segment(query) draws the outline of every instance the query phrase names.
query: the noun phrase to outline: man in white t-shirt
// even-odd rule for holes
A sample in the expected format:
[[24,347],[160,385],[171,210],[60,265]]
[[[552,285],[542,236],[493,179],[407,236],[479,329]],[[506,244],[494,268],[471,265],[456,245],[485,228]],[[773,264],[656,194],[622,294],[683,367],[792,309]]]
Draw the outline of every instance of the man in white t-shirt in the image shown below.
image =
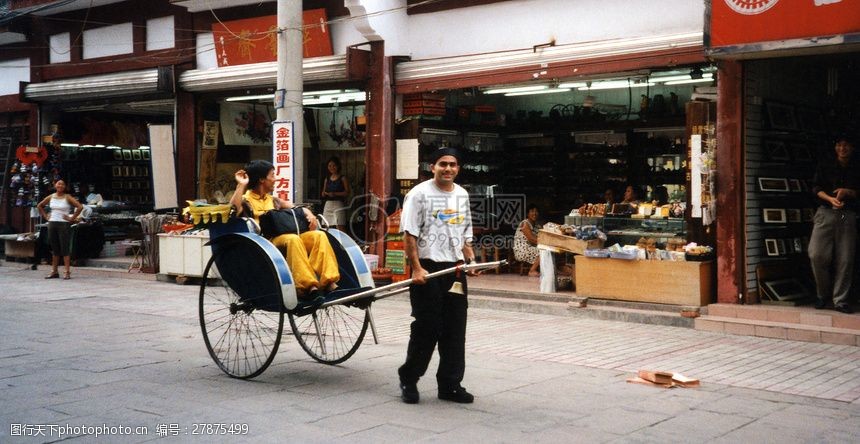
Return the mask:
[[410,299],[413,318],[406,360],[398,370],[402,401],[411,404],[419,402],[417,381],[425,372],[438,342],[440,360],[437,373],[438,399],[470,404],[475,398],[460,385],[463,378],[465,366],[464,357],[467,304],[467,291],[465,274],[450,274],[427,280],[427,274],[451,267],[462,261],[470,264],[475,258],[471,245],[473,236],[468,192],[453,182],[459,172],[461,155],[453,148],[441,148],[431,156],[433,179],[418,184],[405,196],[400,225],[404,238],[406,253],[412,267],[413,283],[410,287]]

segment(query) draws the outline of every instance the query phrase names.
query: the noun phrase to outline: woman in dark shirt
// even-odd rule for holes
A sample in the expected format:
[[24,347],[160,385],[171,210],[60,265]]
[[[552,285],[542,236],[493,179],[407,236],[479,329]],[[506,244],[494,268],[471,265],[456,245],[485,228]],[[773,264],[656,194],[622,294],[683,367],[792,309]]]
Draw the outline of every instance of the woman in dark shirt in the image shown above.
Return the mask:
[[856,241],[857,191],[860,186],[858,178],[858,164],[853,157],[854,146],[849,136],[841,136],[835,140],[835,158],[826,158],[820,161],[815,174],[813,190],[820,206],[816,212],[808,250],[816,283],[817,297],[815,307],[819,309],[824,308],[831,297],[836,310],[845,313],[853,313],[849,299],[853,276]]
[[347,223],[347,210],[345,202],[350,192],[350,187],[347,178],[341,174],[341,163],[339,157],[331,157],[327,162],[327,169],[328,173],[323,185],[321,196],[325,201],[323,212],[324,218],[331,224],[336,225],[337,229],[345,232]]

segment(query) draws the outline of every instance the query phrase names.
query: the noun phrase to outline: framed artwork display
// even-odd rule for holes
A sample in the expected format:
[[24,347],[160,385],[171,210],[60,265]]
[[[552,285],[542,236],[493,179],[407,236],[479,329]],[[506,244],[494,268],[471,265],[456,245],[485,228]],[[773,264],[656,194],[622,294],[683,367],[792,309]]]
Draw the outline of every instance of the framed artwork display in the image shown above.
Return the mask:
[[795,253],[800,253],[804,252],[804,248],[803,246],[802,239],[800,238],[793,238],[792,240],[794,248],[793,249]]
[[768,256],[779,256],[779,253],[777,239],[764,239],[766,252]]
[[786,209],[768,208],[762,208],[763,219],[764,223],[769,223],[776,224],[781,223],[783,224],[787,222]]
[[801,183],[799,179],[788,179],[789,188],[791,192],[802,192],[802,187]]
[[151,158],[151,151],[149,150],[141,150],[142,160],[150,160]]
[[122,151],[119,149],[114,149],[113,152],[113,156],[114,160],[122,160]]
[[798,128],[794,106],[774,102],[770,102],[766,104],[769,127],[772,129],[781,130],[797,130]]
[[788,253],[787,244],[785,239],[777,239],[777,242],[778,252],[780,256],[786,255]]
[[789,278],[787,279],[782,279],[769,281],[765,281],[764,285],[767,291],[773,296],[779,300],[793,300],[804,299],[808,297],[807,289],[802,285],[798,279],[794,278]]
[[122,177],[122,167],[118,166],[113,166],[112,169],[112,176],[115,177]]
[[132,160],[132,155],[131,150],[125,149],[124,149],[123,148],[122,153],[123,160]]
[[132,156],[133,160],[142,160],[142,157],[141,150],[132,150]]
[[786,214],[787,222],[792,223],[798,223],[802,222],[801,209],[786,209]]
[[758,180],[760,190],[764,192],[788,192],[789,190],[788,180],[785,178],[779,178],[759,177]]
[[813,161],[814,159],[812,152],[808,146],[804,144],[791,144],[791,150],[793,155],[796,162],[802,162]]
[[788,148],[785,142],[778,140],[765,140],[763,143],[765,153],[767,160],[780,162],[789,160],[790,157]]
[[797,121],[801,130],[813,133],[827,133],[826,122],[823,113],[820,111],[812,108],[798,107],[796,111]]

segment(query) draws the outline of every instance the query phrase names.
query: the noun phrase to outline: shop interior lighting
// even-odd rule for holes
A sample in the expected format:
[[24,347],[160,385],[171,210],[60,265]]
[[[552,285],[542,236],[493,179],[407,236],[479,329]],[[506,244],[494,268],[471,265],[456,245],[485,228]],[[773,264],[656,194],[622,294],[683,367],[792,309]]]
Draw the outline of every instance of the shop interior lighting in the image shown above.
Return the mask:
[[697,79],[691,79],[671,81],[665,83],[665,85],[678,85],[682,84],[703,83],[709,83],[714,81],[712,74],[706,74],[703,78]]
[[[344,102],[357,102],[366,100],[365,92],[353,89],[349,90],[338,90],[312,91],[303,93],[303,105],[330,104]],[[270,101],[274,99],[274,94],[264,94],[262,95],[238,96],[225,98],[226,102],[251,101],[257,100],[262,101]]]
[[550,87],[547,85],[532,85],[530,86],[513,87],[503,88],[491,89],[483,91],[484,94],[503,94],[524,92],[544,90]]
[[72,143],[61,143],[60,146],[63,147],[78,147],[79,145],[80,144]]
[[552,94],[557,93],[568,92],[572,90],[569,88],[555,88],[553,89],[548,89],[533,91],[527,91],[506,93],[505,95],[506,97],[513,96],[538,95],[536,94]]
[[615,89],[638,88],[657,85],[652,82],[639,82],[624,80],[614,80],[612,81],[601,81],[592,83],[591,87],[586,86],[584,87],[579,87],[578,90],[583,91],[587,91]]
[[558,88],[571,88],[569,89],[586,87],[588,83],[584,82],[568,82],[566,83],[562,83],[558,85]]

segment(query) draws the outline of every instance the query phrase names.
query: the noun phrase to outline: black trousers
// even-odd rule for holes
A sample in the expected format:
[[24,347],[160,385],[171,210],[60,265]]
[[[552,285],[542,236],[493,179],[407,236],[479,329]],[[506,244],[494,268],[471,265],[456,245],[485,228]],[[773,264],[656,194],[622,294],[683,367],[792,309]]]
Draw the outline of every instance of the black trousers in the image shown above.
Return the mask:
[[[436,376],[439,391],[448,391],[459,388],[465,372],[465,335],[468,303],[467,296],[466,278],[464,272],[458,275],[450,274],[428,280],[425,285],[410,285],[410,299],[414,320],[411,325],[411,331],[405,363],[398,370],[401,383],[414,384],[425,374],[435,348],[438,342],[440,360]],[[454,266],[454,263],[443,263],[421,260],[421,265],[430,273]],[[455,280],[462,284],[463,295],[449,292]]]

